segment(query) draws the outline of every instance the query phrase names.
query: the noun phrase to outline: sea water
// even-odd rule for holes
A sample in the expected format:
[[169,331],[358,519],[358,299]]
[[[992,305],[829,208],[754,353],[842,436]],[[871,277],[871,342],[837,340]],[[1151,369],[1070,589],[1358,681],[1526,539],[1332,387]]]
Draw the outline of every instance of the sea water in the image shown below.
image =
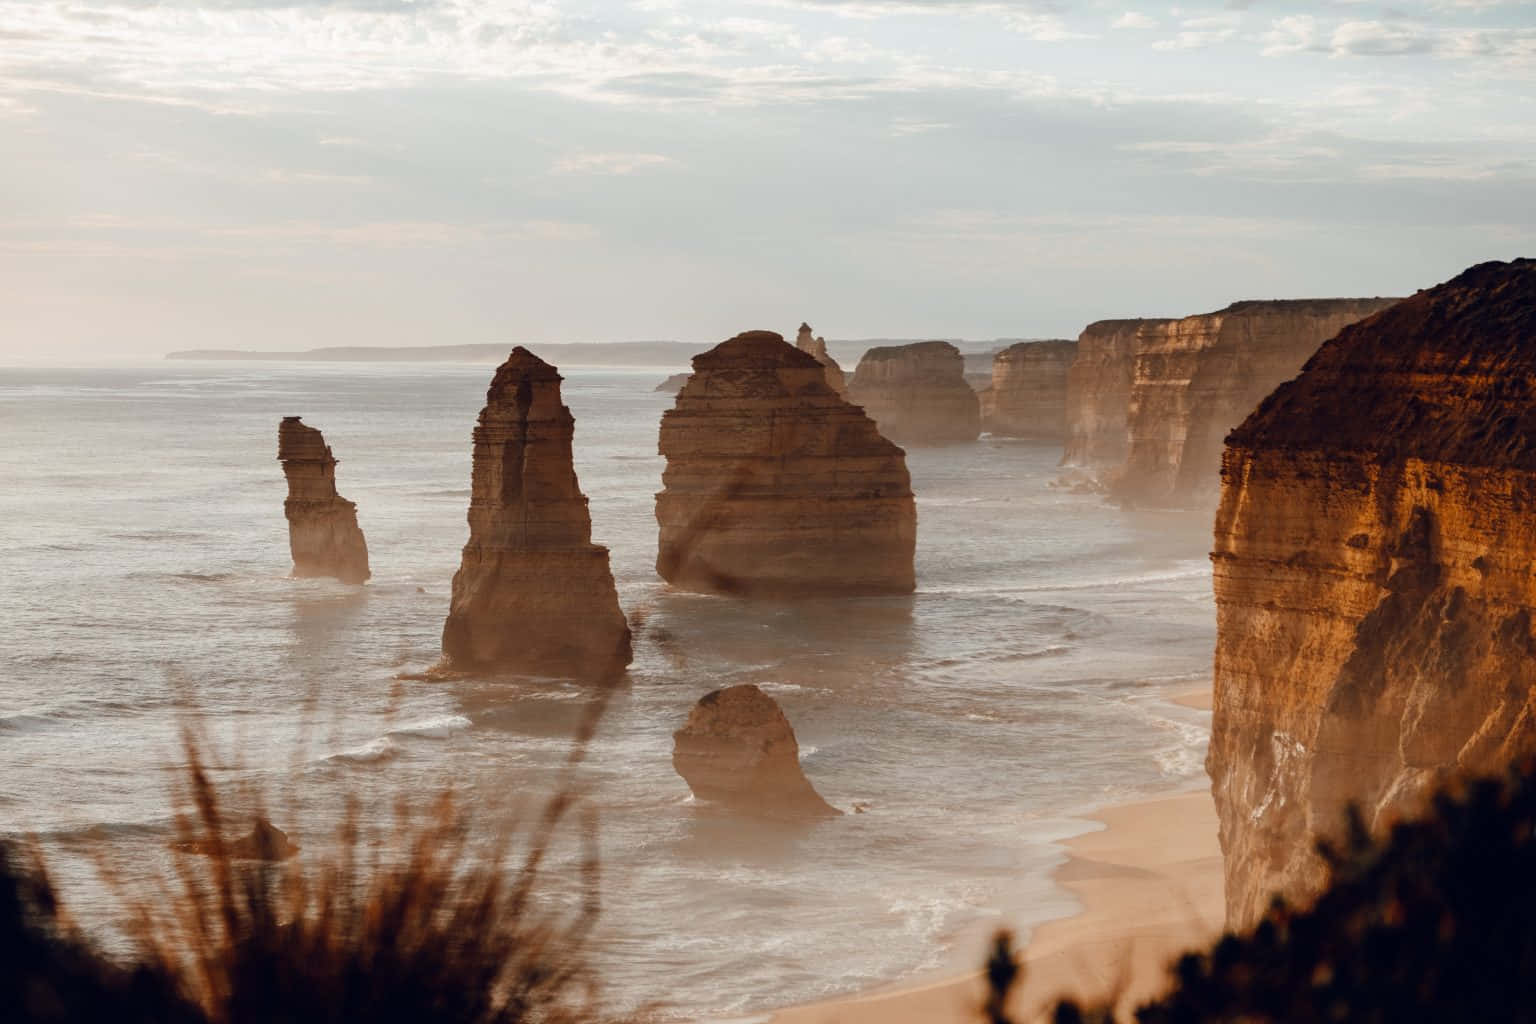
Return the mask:
[[[1059,446],[1002,440],[907,452],[919,515],[915,596],[777,603],[673,593],[655,576],[658,419],[672,398],[652,391],[663,370],[567,370],[563,394],[576,419],[575,460],[598,542],[609,547],[621,602],[640,628],[628,683],[612,699],[574,777],[561,774],[592,692],[561,679],[410,681],[434,662],[466,526],[472,429],[492,371],[486,366],[435,364],[295,364],[218,362],[103,369],[0,369],[0,834],[34,834],[52,851],[71,906],[91,927],[110,934],[117,904],[96,871],[104,856],[128,875],[164,868],[187,723],[206,733],[217,780],[267,793],[270,816],[308,850],[323,849],[350,796],[381,831],[400,808],[422,810],[449,787],[480,828],[495,833],[572,777],[595,815],[603,871],[598,966],[610,1008],[659,1005],[668,1018],[731,1017],[874,986],[937,968],[979,962],[982,925],[1028,926],[1073,908],[1048,877],[1091,807],[1198,785],[1209,715],[1168,703],[1169,689],[1206,683],[1213,636],[1208,515],[1131,513],[1057,486]],[[706,691],[753,682],[778,700],[797,731],[805,774],[847,816],[798,829],[745,821],[696,803],[670,765],[672,734]],[[299,414],[334,446],[341,494],[357,503],[375,574],[365,587],[289,578],[283,475],[275,459],[277,423]],[[551,899],[579,900],[580,842],[567,843],[551,861]]]

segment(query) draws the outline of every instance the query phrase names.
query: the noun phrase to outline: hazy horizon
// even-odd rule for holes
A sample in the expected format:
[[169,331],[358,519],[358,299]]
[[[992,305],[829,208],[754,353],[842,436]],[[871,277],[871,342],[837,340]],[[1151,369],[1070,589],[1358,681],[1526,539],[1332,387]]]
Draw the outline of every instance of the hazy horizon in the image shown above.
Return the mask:
[[174,349],[671,339],[712,343],[749,327],[810,322],[826,337],[1072,337],[1097,318],[1199,314],[1240,299],[1409,294],[1477,263],[1536,251],[1535,5],[1527,1],[1134,4],[1013,0],[775,0],[730,4],[676,0],[550,4],[519,0],[83,0],[67,5],[0,0],[9,28],[0,110],[6,153],[0,363],[152,359]]

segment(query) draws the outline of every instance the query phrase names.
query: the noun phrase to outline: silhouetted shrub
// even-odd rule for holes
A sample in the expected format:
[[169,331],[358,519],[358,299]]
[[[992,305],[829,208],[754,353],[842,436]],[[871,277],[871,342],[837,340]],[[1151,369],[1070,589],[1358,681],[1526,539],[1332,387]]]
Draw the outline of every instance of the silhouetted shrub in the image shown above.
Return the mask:
[[[1536,762],[1526,761],[1504,779],[1480,780],[1439,792],[1422,818],[1397,825],[1384,838],[1371,838],[1357,813],[1351,813],[1346,841],[1319,847],[1329,867],[1329,883],[1310,909],[1294,909],[1278,901],[1250,932],[1225,935],[1206,951],[1186,953],[1172,968],[1172,989],[1134,1014],[1141,1024],[1200,1024],[1204,1022],[1406,1022],[1536,1021]],[[1114,1016],[1106,1006],[1085,1007],[1065,1001],[1055,1011],[1057,1024],[1108,1021]]]

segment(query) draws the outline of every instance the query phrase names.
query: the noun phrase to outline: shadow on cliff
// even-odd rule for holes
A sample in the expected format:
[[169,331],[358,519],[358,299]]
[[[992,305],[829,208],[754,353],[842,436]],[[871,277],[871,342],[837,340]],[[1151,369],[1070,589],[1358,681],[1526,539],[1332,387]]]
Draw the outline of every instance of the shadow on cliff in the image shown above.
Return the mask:
[[[1127,1017],[1143,1024],[1196,1024],[1243,1021],[1268,1022],[1536,1021],[1536,788],[1536,760],[1525,760],[1505,778],[1478,780],[1438,791],[1422,818],[1398,824],[1380,839],[1371,836],[1358,812],[1351,812],[1344,842],[1319,848],[1328,870],[1328,885],[1312,906],[1298,909],[1277,901],[1251,931],[1225,935],[1208,949],[1187,953],[1170,967],[1170,991]],[[987,972],[992,994],[982,1017],[993,1024],[1009,1024],[1008,995],[1023,973],[1006,934],[998,936]],[[1058,1024],[1110,1024],[1115,1018],[1116,993],[1094,1006],[1063,1002],[1044,1012]],[[1035,1011],[1016,1017],[1020,1021],[1037,1019]]]

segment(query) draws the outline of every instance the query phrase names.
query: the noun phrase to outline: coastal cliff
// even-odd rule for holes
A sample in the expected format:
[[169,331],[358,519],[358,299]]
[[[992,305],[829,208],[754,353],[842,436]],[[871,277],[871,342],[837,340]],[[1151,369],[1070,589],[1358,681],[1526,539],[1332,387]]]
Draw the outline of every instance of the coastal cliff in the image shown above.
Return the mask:
[[1065,403],[1066,435],[1062,465],[1091,469],[1112,469],[1123,465],[1129,450],[1128,414],[1135,373],[1136,340],[1143,325],[1162,326],[1171,320],[1126,319],[1098,321],[1087,326],[1079,336],[1076,354],[1067,374]]
[[773,333],[758,331],[739,335],[694,358],[692,375],[662,419],[658,447],[667,462],[655,507],[659,528],[657,572],[675,586],[708,592],[799,594],[909,593],[913,590],[916,512],[903,450],[879,434],[872,420],[829,388],[822,364]]
[[468,515],[470,535],[453,581],[451,607],[443,631],[444,671],[502,671],[608,680],[621,672],[631,659],[631,634],[619,605],[606,548],[592,543],[587,498],[582,494],[572,463],[573,416],[561,400],[559,372],[521,346],[496,371],[474,433],[471,500]]
[[1136,331],[1134,375],[1127,413],[1128,448],[1125,462],[1109,482],[1111,495],[1122,502],[1162,506],[1196,506],[1213,499],[1218,488],[1223,437],[1275,387],[1296,374],[1319,346],[1342,328],[1393,304],[1397,299],[1316,299],[1237,302],[1217,312],[1168,321],[1143,321]]
[[335,484],[336,461],[320,430],[304,425],[298,416],[287,416],[279,423],[278,454],[289,489],[283,506],[288,525],[294,577],[333,577],[345,583],[361,584],[371,577],[365,536],[357,523],[356,504],[339,496]]
[[1228,925],[1254,923],[1274,892],[1299,901],[1314,893],[1325,875],[1314,842],[1342,834],[1345,805],[1356,803],[1373,830],[1413,811],[1430,788],[1461,772],[1498,771],[1517,755],[1536,751],[1536,528],[1536,260],[1483,264],[1350,327],[1320,349],[1297,379],[1280,387],[1227,438],[1213,555],[1218,634],[1214,663],[1214,721],[1208,759],[1225,858]]
[[835,359],[830,355],[824,338],[813,335],[812,328],[803,321],[798,330],[795,346],[815,358],[823,367],[829,387],[841,397],[846,397],[847,386],[844,373]]
[[898,443],[914,445],[938,445],[976,440],[980,433],[980,403],[974,389],[965,381],[965,360],[959,350],[949,342],[932,341],[907,345],[870,348],[861,359],[848,388],[848,400],[862,407],[875,421],[883,435]]
[[1076,357],[1077,342],[1065,340],[1044,340],[1014,344],[997,353],[993,360],[990,389],[982,393],[983,415],[982,428],[993,435],[1054,441],[1063,440],[1066,426],[1066,384],[1068,370]]

